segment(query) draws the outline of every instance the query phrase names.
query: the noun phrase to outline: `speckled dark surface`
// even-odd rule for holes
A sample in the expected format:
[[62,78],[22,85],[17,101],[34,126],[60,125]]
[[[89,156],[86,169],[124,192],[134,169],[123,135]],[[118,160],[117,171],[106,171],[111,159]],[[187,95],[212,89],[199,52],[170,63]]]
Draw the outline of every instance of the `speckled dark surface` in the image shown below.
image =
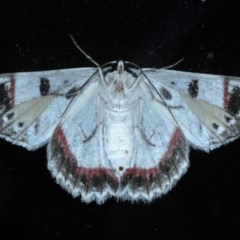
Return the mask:
[[[79,52],[68,37],[69,32],[74,35],[80,46],[100,64],[119,59],[131,61],[142,67],[162,67],[172,64],[183,57],[184,61],[173,69],[179,70],[240,76],[240,9],[237,5],[237,0],[220,1],[215,0],[135,1],[75,1],[65,0],[46,2],[48,1],[0,1],[0,72],[32,71],[92,66]],[[1,140],[0,146],[0,235],[7,234],[4,240],[14,236],[25,239],[85,239],[91,237],[109,239],[152,239],[215,239],[221,237],[228,239],[240,239],[240,211],[239,207],[240,169],[240,139],[208,154],[192,149],[190,156],[190,168],[174,189],[162,198],[156,200],[150,204],[108,201],[102,206],[81,203],[80,199],[75,199],[54,182],[46,166],[46,147],[31,152]]]

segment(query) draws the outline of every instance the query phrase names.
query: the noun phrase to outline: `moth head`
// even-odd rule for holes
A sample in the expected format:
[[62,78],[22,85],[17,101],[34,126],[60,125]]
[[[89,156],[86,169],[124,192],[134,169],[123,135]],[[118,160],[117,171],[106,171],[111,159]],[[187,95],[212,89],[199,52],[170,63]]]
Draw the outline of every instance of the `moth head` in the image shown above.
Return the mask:
[[137,87],[142,75],[140,68],[133,63],[127,62],[120,60],[121,61],[116,61],[108,63],[102,66],[102,81],[105,89],[105,93],[103,98],[108,102],[112,102],[111,104],[111,108],[115,108],[116,105],[119,108],[124,107],[129,101],[131,97],[134,93],[134,91]]
[[132,91],[137,85],[137,82],[138,84],[141,73],[140,68],[138,68],[135,64],[128,62],[127,62],[120,60],[121,61],[116,61],[105,64],[102,68],[103,75],[103,79],[105,86],[108,90],[116,93],[117,94],[125,94],[125,95]]

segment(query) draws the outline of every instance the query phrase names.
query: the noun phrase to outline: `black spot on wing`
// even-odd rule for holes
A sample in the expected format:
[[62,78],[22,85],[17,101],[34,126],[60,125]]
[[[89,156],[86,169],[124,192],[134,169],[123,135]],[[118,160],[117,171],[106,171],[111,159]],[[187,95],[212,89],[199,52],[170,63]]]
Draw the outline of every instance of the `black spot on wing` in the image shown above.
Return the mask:
[[232,115],[234,116],[238,114],[240,109],[240,88],[238,87],[234,87],[231,92],[230,95],[228,106],[228,112]]
[[120,166],[119,167],[119,171],[123,171],[124,169],[124,167]]
[[45,78],[41,78],[40,80],[40,84],[39,88],[41,96],[45,96],[49,94],[50,87],[50,83],[49,79]]
[[74,87],[68,91],[65,96],[67,98],[65,99],[70,99],[75,96],[76,96],[79,90],[78,88]]
[[18,125],[20,128],[24,126],[24,122],[19,122]]
[[161,88],[161,94],[163,98],[167,100],[171,100],[172,98],[172,94],[165,88]]
[[219,126],[215,123],[212,123],[213,128],[216,130],[217,130]]
[[7,120],[11,120],[13,118],[14,114],[14,112],[10,113],[5,116],[9,119]]
[[196,98],[198,95],[199,88],[198,85],[198,80],[194,79],[196,80],[192,80],[189,84],[188,87],[188,91],[189,95],[193,98]]
[[230,117],[225,115],[224,117],[227,123],[228,123],[233,119]]

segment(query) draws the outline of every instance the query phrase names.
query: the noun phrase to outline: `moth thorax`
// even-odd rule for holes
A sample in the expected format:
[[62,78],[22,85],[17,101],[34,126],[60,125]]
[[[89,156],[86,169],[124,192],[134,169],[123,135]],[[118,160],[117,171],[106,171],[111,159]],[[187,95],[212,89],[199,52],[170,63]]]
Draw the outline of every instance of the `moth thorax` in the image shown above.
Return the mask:
[[124,86],[123,82],[119,81],[118,83],[116,80],[115,85],[115,92],[118,93],[124,93]]

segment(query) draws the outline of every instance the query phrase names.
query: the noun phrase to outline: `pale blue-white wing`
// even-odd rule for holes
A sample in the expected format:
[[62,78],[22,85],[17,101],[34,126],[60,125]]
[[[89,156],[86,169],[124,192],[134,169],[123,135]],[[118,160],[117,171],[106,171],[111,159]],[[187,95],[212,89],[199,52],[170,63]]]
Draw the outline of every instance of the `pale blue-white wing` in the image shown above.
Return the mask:
[[166,193],[172,188],[186,171],[189,165],[189,149],[188,142],[182,130],[167,107],[161,102],[161,98],[153,92],[151,88],[147,87],[144,83],[140,84],[141,89],[140,94],[141,102],[140,107],[133,110],[133,114],[137,119],[133,126],[134,130],[134,155],[130,167],[126,170],[121,179],[121,186],[122,190],[121,194],[121,198],[125,199],[149,201]]
[[5,139],[15,144],[23,146],[29,149],[35,149],[41,146],[47,142],[51,136],[53,131],[62,115],[72,99],[88,79],[93,75],[96,70],[95,68],[78,68],[74,69],[57,70],[34,72],[0,74],[0,137]]
[[195,147],[203,150],[208,151],[239,137],[240,131],[240,78],[236,77],[186,72],[160,69],[159,70],[151,69],[143,69],[143,71],[154,86],[162,98],[162,102],[167,105],[169,109],[190,143]]
[[53,176],[60,185],[74,196],[81,196],[83,201],[88,202],[95,200],[100,203],[116,188],[114,185],[116,181],[113,169],[104,156],[103,137],[102,133],[103,123],[99,116],[102,110],[98,105],[98,96],[100,91],[98,82],[94,82],[88,86],[82,94],[76,96],[56,128],[50,141],[47,147],[48,159],[48,167]]
[[83,201],[88,202],[95,201],[102,204],[107,198],[113,196],[118,199],[136,201],[142,200],[149,201],[167,192],[177,181],[186,170],[188,166],[188,144],[183,133],[166,107],[158,99],[152,98],[151,93],[145,84],[141,83],[139,87],[132,92],[131,98],[135,99],[134,103],[127,112],[118,112],[110,111],[107,107],[107,103],[101,103],[101,98],[102,88],[95,81],[80,95],[76,96],[70,107],[55,130],[52,138],[48,146],[48,167],[59,184],[74,196],[80,196]]

